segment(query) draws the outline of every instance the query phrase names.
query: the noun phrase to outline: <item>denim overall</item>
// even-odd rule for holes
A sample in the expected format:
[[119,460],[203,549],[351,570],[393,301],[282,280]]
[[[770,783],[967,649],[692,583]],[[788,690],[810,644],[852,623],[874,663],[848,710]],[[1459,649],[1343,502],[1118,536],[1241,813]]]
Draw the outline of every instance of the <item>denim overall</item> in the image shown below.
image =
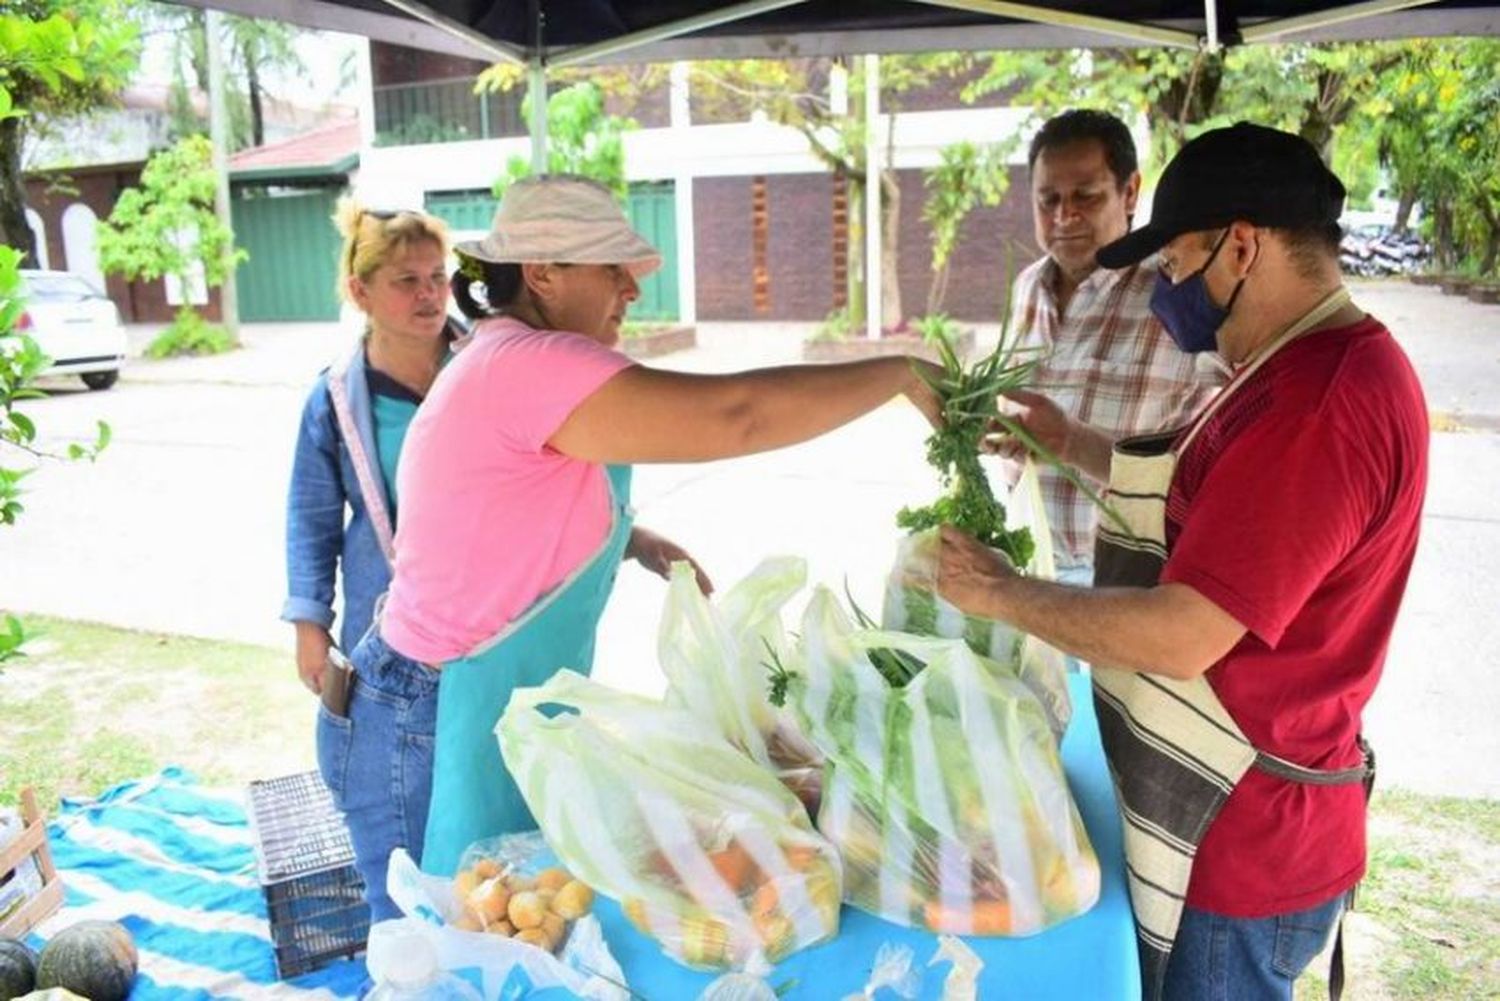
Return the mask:
[[424,872],[451,876],[465,848],[476,840],[514,831],[534,829],[537,825],[501,757],[494,729],[515,688],[539,685],[565,667],[586,675],[592,670],[596,629],[612,589],[631,534],[633,514],[629,506],[631,469],[627,466],[607,466],[611,495],[612,528],[596,553],[513,622],[465,657],[442,664],[438,694],[435,757],[431,798],[421,862]]

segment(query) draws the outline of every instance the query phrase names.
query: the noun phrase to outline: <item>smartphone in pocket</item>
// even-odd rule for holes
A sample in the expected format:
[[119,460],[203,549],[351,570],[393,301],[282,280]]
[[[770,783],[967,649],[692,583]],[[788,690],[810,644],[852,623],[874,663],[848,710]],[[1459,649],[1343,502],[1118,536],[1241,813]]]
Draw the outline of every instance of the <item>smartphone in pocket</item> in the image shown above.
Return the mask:
[[340,718],[347,718],[349,703],[353,686],[353,666],[337,647],[330,646],[324,668],[321,695],[322,704],[330,713]]

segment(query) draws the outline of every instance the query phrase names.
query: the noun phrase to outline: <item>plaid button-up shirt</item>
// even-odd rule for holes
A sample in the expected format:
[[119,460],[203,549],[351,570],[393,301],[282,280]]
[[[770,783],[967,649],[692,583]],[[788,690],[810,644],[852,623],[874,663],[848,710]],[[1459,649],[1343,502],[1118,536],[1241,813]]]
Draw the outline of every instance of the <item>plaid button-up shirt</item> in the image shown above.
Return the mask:
[[[1013,288],[1010,333],[1020,346],[1040,348],[1036,390],[1050,397],[1072,416],[1117,438],[1172,428],[1186,423],[1226,380],[1212,355],[1194,356],[1179,350],[1148,308],[1157,270],[1155,257],[1123,270],[1096,269],[1076,289],[1060,319],[1056,295],[1057,264],[1048,256],[1021,271]],[[1097,513],[1095,505],[1054,468],[1040,467],[1040,481],[1059,567],[1092,565]]]

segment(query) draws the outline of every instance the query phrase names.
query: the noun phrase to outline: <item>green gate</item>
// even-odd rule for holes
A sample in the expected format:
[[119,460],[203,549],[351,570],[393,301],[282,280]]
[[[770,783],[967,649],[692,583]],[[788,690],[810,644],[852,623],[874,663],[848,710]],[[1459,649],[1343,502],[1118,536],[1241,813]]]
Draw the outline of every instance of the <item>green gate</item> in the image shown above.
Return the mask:
[[638,321],[676,321],[680,316],[677,274],[677,248],[674,183],[670,181],[632,183],[627,209],[632,226],[659,250],[662,256],[662,267],[640,282],[641,297],[630,309],[630,319]]
[[231,210],[237,246],[247,251],[248,259],[236,270],[240,320],[247,322],[284,321],[336,321],[339,317],[339,301],[335,290],[341,241],[332,220],[339,189],[237,187]]
[[[641,297],[630,309],[630,320],[646,322],[674,321],[680,316],[677,276],[675,198],[673,182],[638,182],[631,185],[626,211],[632,225],[662,253],[662,268],[641,282]],[[497,204],[490,192],[482,190],[427,192],[424,202],[427,211],[447,222],[451,229],[465,231],[488,231]]]

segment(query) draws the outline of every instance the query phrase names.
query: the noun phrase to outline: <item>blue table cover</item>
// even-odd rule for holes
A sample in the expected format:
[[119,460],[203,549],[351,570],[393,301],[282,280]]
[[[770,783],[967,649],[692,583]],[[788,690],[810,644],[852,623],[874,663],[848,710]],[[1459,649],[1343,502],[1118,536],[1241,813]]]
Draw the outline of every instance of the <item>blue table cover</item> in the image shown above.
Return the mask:
[[[1099,737],[1090,684],[1086,675],[1068,676],[1074,712],[1061,749],[1066,773],[1101,866],[1102,885],[1099,902],[1088,912],[1030,938],[968,937],[964,940],[985,963],[979,979],[979,997],[1063,1001],[1137,1001],[1141,994],[1134,928],[1125,881],[1121,828],[1116,803]],[[939,999],[950,965],[926,966],[937,950],[937,935],[903,927],[845,905],[837,938],[797,953],[780,963],[765,979],[787,1001],[842,998],[865,988],[877,950],[886,942],[910,946],[915,956],[914,967],[923,974],[920,998]],[[606,939],[636,995],[656,1001],[696,998],[716,975],[692,971],[664,954],[656,942],[634,929],[613,901],[600,896],[595,909],[604,928]]]

